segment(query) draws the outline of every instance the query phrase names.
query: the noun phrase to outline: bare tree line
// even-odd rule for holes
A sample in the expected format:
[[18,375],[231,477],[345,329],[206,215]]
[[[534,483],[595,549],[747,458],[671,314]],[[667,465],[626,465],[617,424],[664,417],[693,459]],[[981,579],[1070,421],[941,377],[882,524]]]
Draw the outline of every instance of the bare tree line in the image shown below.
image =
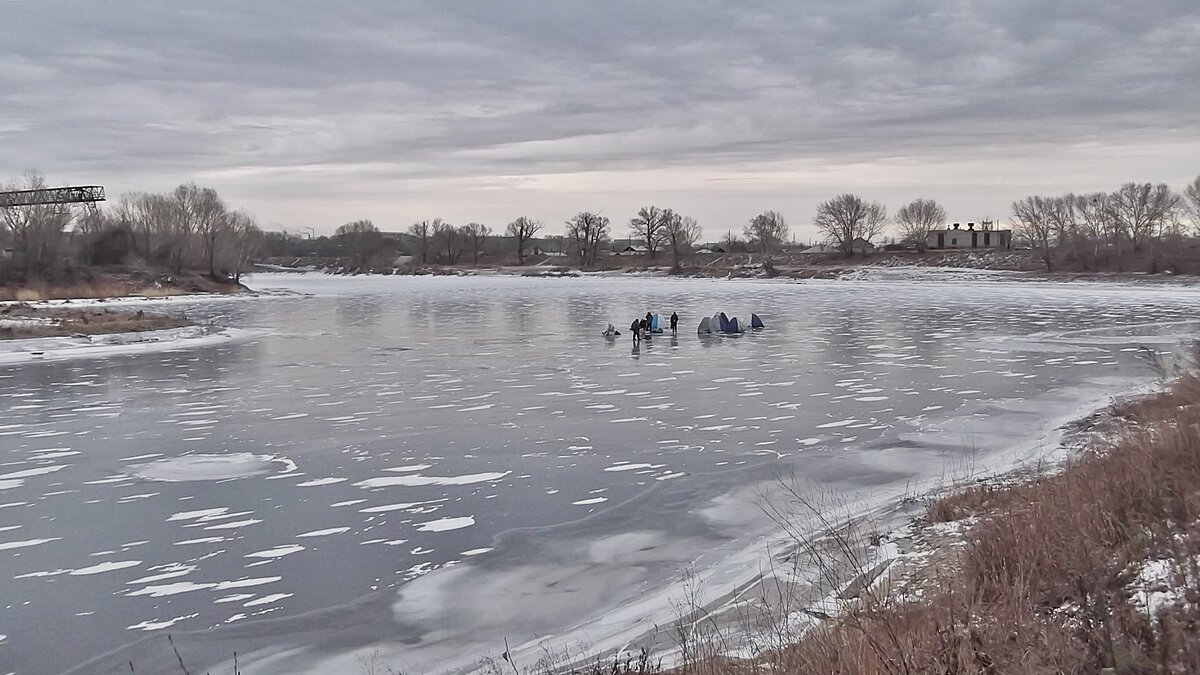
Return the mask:
[[[250,214],[231,208],[214,190],[188,182],[167,193],[128,193],[106,208],[90,210],[60,205],[21,207],[0,210],[0,221],[13,253],[0,263],[9,276],[46,277],[61,272],[70,242],[82,243],[81,261],[95,264],[118,263],[131,256],[162,265],[177,273],[187,269],[235,277],[261,249],[264,237]],[[1133,255],[1150,256],[1152,267],[1165,241],[1200,229],[1200,180],[1199,176],[1178,193],[1165,184],[1128,183],[1111,192],[1024,197],[1012,203],[1012,227],[1019,238],[1036,250],[1049,271],[1065,260],[1089,270],[1114,262],[1120,270]],[[935,201],[921,197],[899,208],[891,218],[885,205],[847,192],[818,205],[813,223],[823,239],[847,257],[862,251],[891,224],[909,244],[924,251],[931,233],[946,226],[946,210]],[[458,227],[437,218],[414,223],[407,231],[409,252],[423,264],[437,261],[454,264],[467,260],[477,264],[495,237],[490,227],[474,222]],[[647,205],[630,218],[628,228],[632,241],[643,242],[649,260],[669,252],[673,269],[679,270],[702,236],[698,222],[669,208]],[[749,220],[737,237],[731,230],[723,241],[727,249],[758,253],[766,265],[783,250],[791,230],[782,213],[767,210]],[[370,267],[394,255],[396,243],[365,219],[340,226],[331,240],[355,267]],[[583,211],[565,222],[565,240],[581,266],[594,267],[604,244],[614,239],[611,220],[597,212]],[[524,264],[546,223],[523,215],[509,223],[503,231],[520,264]],[[45,188],[44,177],[32,173],[5,189]]]
[[1200,176],[1178,194],[1165,184],[1127,183],[1112,192],[1025,197],[1014,202],[1012,206],[1015,232],[1038,251],[1048,271],[1053,271],[1057,260],[1074,261],[1087,271],[1112,262],[1121,272],[1132,255],[1149,256],[1152,271],[1156,271],[1163,243],[1184,236],[1200,227]]
[[[0,209],[0,219],[12,243],[12,259],[0,262],[7,276],[27,280],[52,278],[66,273],[72,264],[120,265],[135,257],[149,264],[159,264],[178,274],[186,269],[202,271],[212,276],[238,277],[259,249],[263,235],[252,215],[230,207],[214,190],[188,182],[167,193],[130,193],[121,196],[114,204],[101,206],[38,205]],[[38,189],[46,187],[45,177],[31,172],[20,181],[0,188],[4,190]]]

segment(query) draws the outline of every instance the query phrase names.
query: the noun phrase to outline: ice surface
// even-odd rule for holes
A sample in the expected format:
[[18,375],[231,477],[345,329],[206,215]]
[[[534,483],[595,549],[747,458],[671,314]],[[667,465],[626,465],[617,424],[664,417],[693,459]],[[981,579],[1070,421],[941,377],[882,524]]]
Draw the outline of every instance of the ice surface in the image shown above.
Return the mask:
[[[149,659],[138,672],[168,672],[178,664],[120,647],[154,630],[209,635],[193,672],[232,672],[220,658],[237,650],[263,672],[358,672],[357,655],[375,650],[407,671],[448,672],[471,665],[509,637],[520,666],[532,666],[540,654],[536,635],[563,645],[621,646],[653,623],[667,624],[681,569],[696,568],[713,594],[731,592],[760,571],[775,530],[759,502],[782,475],[845,500],[856,513],[893,504],[916,486],[1038,459],[1054,446],[1056,425],[1154,377],[1136,351],[1144,344],[1165,351],[1195,332],[1200,291],[1182,287],[921,280],[793,283],[655,279],[355,278],[280,274],[250,281],[277,294],[253,300],[172,301],[191,316],[244,332],[244,337],[87,359],[44,359],[0,366],[0,524],[0,537],[5,666],[18,672],[61,672],[116,649],[112,657],[75,672],[129,673],[129,657]],[[598,338],[604,325],[651,310],[696,321],[720,308],[732,315],[760,314],[771,329],[730,339],[660,335],[641,345]],[[50,625],[74,637],[49,652],[21,626]]]

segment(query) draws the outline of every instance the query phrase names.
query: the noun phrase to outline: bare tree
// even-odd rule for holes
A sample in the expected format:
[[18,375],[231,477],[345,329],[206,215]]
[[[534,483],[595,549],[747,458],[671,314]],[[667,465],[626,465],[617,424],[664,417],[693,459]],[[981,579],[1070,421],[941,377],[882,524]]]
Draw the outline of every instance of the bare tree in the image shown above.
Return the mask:
[[463,226],[463,235],[472,254],[472,258],[473,264],[478,265],[480,255],[492,233],[492,229],[482,224],[473,222]]
[[664,229],[665,240],[671,251],[673,262],[673,270],[677,271],[681,270],[681,260],[690,253],[700,237],[701,230],[695,219],[683,216],[668,210],[664,218],[665,222]]
[[344,224],[336,229],[334,236],[345,252],[349,253],[354,267],[364,267],[368,265],[373,254],[377,252],[382,240],[382,235],[377,227],[369,220],[364,219]]
[[[65,237],[63,232],[72,219],[71,209],[65,205],[34,205],[0,209],[0,222],[10,232],[16,254],[23,263],[22,273],[25,280],[52,275],[60,269]],[[44,175],[29,171],[20,183],[2,188],[6,190],[25,190],[44,189],[46,185]]]
[[175,197],[183,214],[187,215],[186,231],[198,235],[202,244],[204,258],[207,259],[209,276],[216,276],[215,264],[218,242],[228,230],[228,207],[213,188],[202,188],[195,184],[189,182],[178,187],[175,192]]
[[1127,183],[1109,195],[1107,202],[1110,217],[1119,234],[1129,239],[1135,251],[1140,250],[1146,241],[1156,236],[1168,221],[1172,213],[1180,205],[1180,198],[1165,184],[1153,185],[1149,183]]
[[567,222],[567,236],[574,241],[580,261],[580,265],[586,267],[593,267],[596,263],[601,243],[608,239],[609,222],[608,218],[592,212],[581,212]]
[[420,221],[410,226],[407,232],[417,240],[420,259],[422,264],[426,264],[428,260],[429,244],[431,238],[438,224],[442,221],[435,219],[432,224],[428,221]]
[[226,275],[240,284],[241,275],[249,268],[252,261],[262,250],[265,238],[254,217],[243,211],[232,211],[228,217],[228,231],[224,242],[222,257]]
[[943,228],[947,218],[945,209],[935,201],[930,199],[918,198],[897,210],[895,218],[902,236],[915,242],[919,251],[924,252],[928,245],[928,237],[933,230]]
[[507,234],[516,239],[516,245],[519,264],[523,266],[527,249],[531,241],[538,232],[544,227],[544,223],[524,216],[522,216],[507,225]]
[[1076,226],[1078,234],[1091,240],[1102,241],[1111,237],[1111,228],[1109,224],[1107,200],[1108,195],[1104,193],[1093,193],[1091,194],[1069,194],[1065,197],[1072,202],[1072,210],[1076,218]]
[[162,194],[133,193],[122,195],[115,209],[117,221],[128,223],[133,230],[136,246],[147,259],[152,258],[154,254],[154,240],[170,236],[170,226],[175,216],[175,206],[170,198]]
[[868,202],[857,195],[847,193],[840,195],[819,205],[814,223],[819,231],[823,233],[828,240],[836,244],[846,257],[852,257],[855,240],[862,239],[868,242],[881,233],[887,220],[887,209],[880,202]]
[[664,243],[665,235],[665,226],[664,215],[666,211],[655,206],[646,206],[639,210],[637,214],[630,222],[630,229],[636,238],[644,239],[649,258],[653,260]]
[[433,236],[441,250],[446,253],[446,264],[455,265],[466,247],[466,240],[462,235],[461,230],[441,220],[437,219]]
[[1075,201],[1069,194],[1065,196],[1047,198],[1045,204],[1045,214],[1051,229],[1052,239],[1054,245],[1060,248],[1067,246],[1075,236],[1077,231],[1076,216],[1074,209]]
[[739,250],[744,251],[745,249],[745,244],[730,230],[721,238],[720,243],[721,247],[728,253],[732,253]]
[[1078,257],[1085,271],[1094,270],[1099,263],[1102,247],[1112,240],[1112,229],[1109,224],[1107,201],[1107,193],[1093,193],[1091,194],[1068,194],[1063,198],[1070,203],[1074,221],[1072,231],[1074,252]]
[[1039,196],[1031,196],[1014,202],[1012,208],[1016,223],[1017,234],[1030,242],[1031,246],[1041,250],[1044,263],[1048,272],[1053,271],[1053,262],[1051,254],[1051,245],[1054,228],[1051,215],[1053,199]]
[[204,200],[197,195],[201,188],[192,183],[179,185],[168,197],[169,207],[158,227],[164,242],[162,246],[162,257],[166,259],[171,269],[178,274],[189,264],[194,251],[200,215],[197,210],[205,207]]
[[1183,190],[1183,198],[1186,209],[1191,217],[1194,227],[1200,231],[1200,176],[1198,176]]
[[744,229],[744,233],[752,245],[757,247],[764,258],[769,258],[780,250],[782,243],[788,239],[789,227],[781,213],[773,211],[767,211],[754,217]]

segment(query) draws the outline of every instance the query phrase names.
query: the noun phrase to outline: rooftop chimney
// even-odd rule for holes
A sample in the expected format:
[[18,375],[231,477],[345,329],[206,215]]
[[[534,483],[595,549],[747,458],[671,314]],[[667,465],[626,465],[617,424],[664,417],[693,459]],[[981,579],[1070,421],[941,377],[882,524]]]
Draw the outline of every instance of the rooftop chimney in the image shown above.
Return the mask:
[[968,230],[974,230],[975,223],[974,222],[970,222],[969,224],[968,222]]
[[957,230],[960,229],[960,223],[955,222],[954,224],[953,222],[953,229]]

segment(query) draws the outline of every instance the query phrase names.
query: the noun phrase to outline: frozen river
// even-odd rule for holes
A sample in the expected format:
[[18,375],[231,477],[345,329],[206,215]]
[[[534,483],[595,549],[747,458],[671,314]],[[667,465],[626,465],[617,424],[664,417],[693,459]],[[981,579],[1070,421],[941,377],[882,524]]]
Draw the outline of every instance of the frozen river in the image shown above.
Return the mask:
[[[667,620],[669,585],[691,566],[715,588],[747,578],[773,528],[755,496],[776,477],[794,473],[804,484],[856,503],[881,504],[966,469],[1005,470],[1048,449],[1061,422],[1152,377],[1136,353],[1140,344],[1166,348],[1195,332],[1200,291],[1170,286],[877,280],[793,283],[661,279],[335,278],[319,275],[260,275],[249,282],[264,298],[170,302],[196,318],[249,330],[249,338],[194,349],[0,366],[0,673],[111,672],[164,672],[172,661],[165,635],[172,634],[193,673],[220,667],[237,650],[243,672],[358,672],[358,656],[373,651],[404,672],[453,669],[502,650],[504,637],[532,664],[539,635],[605,647]],[[634,351],[627,335],[608,343],[598,334],[609,320],[622,329],[647,309],[683,317],[679,338],[659,336]],[[722,310],[745,319],[757,311],[769,328],[737,337],[697,337],[698,318]]]

